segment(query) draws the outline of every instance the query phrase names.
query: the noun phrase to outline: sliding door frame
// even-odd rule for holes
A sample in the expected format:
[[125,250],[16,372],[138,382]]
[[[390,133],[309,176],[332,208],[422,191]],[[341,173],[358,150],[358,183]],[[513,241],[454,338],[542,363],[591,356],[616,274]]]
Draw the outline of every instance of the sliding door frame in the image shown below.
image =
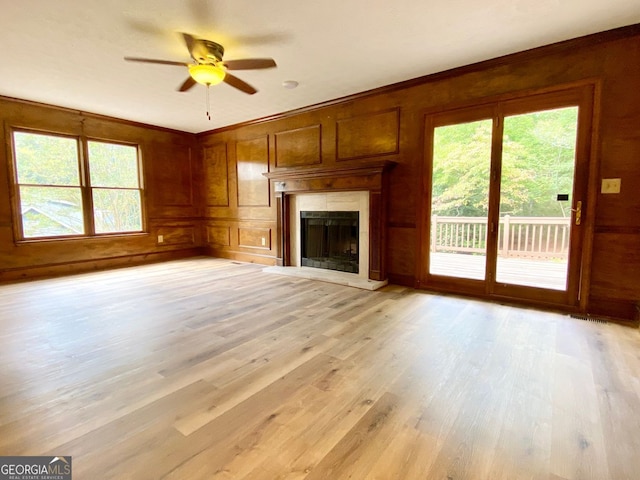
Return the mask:
[[[416,269],[417,287],[426,289],[537,304],[551,305],[573,311],[583,311],[586,307],[589,287],[592,240],[593,235],[597,178],[597,164],[594,151],[597,136],[596,121],[599,86],[596,81],[587,81],[552,89],[525,92],[486,99],[473,103],[461,104],[424,112],[422,196],[420,204],[418,246],[419,259]],[[579,227],[575,227],[575,210],[571,216],[572,231],[568,262],[567,287],[564,291],[500,283],[495,282],[497,263],[501,171],[504,117],[570,106],[578,106],[577,132],[574,171],[574,182],[571,208],[575,209],[576,201],[582,201],[582,221]],[[429,273],[433,150],[433,131],[439,126],[468,122],[482,119],[493,119],[487,243],[485,281],[433,275]]]

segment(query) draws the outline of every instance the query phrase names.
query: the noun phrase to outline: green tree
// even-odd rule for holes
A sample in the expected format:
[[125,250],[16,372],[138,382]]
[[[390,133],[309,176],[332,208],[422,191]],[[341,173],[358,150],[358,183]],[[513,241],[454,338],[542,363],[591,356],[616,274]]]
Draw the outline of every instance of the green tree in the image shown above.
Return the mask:
[[[502,150],[501,215],[524,216],[568,216],[568,207],[557,201],[557,194],[572,193],[577,123],[577,106],[505,117]],[[434,141],[432,192],[432,214],[448,216],[486,216],[488,211],[488,198],[490,167],[492,124],[490,119],[435,128]]]
[[[501,212],[519,216],[568,216],[568,210],[562,203],[557,201],[557,194],[571,194],[573,187],[573,175],[575,160],[575,149],[577,129],[577,106],[524,114],[505,118],[504,135],[505,144],[517,144],[523,147],[515,150],[504,150],[502,162],[504,168],[530,172],[526,178],[522,178],[523,186],[527,192],[525,202],[511,210],[506,196],[502,198]],[[510,179],[503,179],[502,186]]]
[[491,121],[486,119],[481,121],[440,127],[434,131],[434,144],[432,190],[432,213],[438,215],[461,216],[486,216],[488,211],[488,200],[487,195],[489,184],[489,178],[491,143]]

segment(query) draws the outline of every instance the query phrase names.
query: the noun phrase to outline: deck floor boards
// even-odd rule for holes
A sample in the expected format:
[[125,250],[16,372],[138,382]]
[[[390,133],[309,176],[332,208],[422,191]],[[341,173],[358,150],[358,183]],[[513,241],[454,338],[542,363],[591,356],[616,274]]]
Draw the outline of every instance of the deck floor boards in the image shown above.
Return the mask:
[[[500,283],[528,286],[558,290],[565,290],[567,281],[567,266],[566,262],[520,258],[507,258],[499,257],[496,279]],[[481,255],[462,254],[438,252],[431,252],[430,256],[431,260],[430,273],[434,274],[480,280],[484,280],[486,257]]]

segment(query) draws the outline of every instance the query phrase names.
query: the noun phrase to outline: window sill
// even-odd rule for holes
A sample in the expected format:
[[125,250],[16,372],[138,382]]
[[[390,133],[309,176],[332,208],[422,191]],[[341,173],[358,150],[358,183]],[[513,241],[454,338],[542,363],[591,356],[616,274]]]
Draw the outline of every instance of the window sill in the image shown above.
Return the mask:
[[151,236],[149,232],[135,232],[131,233],[121,233],[90,235],[55,237],[37,238],[33,238],[17,240],[14,242],[17,246],[49,243],[66,242],[93,241],[98,240],[117,239],[119,238],[126,239]]

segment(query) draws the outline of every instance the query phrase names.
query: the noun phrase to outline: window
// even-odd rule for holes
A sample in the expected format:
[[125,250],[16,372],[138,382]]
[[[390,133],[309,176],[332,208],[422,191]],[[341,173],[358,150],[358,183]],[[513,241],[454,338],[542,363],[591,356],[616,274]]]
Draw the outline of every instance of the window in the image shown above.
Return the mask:
[[136,147],[126,145],[88,141],[88,153],[90,180],[93,203],[93,216],[96,233],[110,233],[138,231],[142,230],[141,202],[137,149]]
[[142,195],[138,154],[136,146],[88,140],[85,147],[81,138],[20,131],[13,131],[18,211],[22,238],[27,239],[138,232],[142,231]]

